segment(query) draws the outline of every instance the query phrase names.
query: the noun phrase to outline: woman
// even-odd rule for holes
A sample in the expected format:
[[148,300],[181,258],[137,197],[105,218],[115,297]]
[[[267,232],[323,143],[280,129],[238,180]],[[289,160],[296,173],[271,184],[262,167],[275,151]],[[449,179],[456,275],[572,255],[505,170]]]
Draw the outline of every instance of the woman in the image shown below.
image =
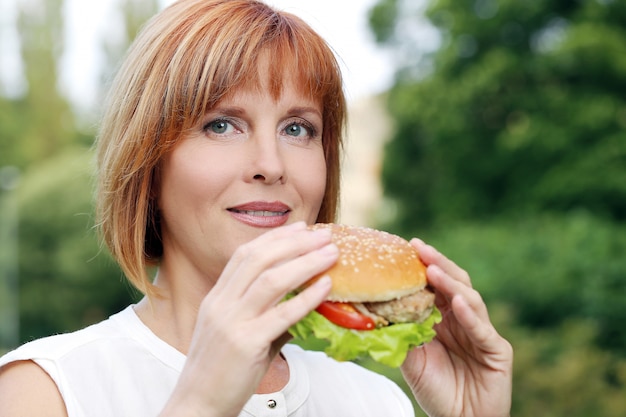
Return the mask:
[[[339,154],[346,110],[340,73],[330,47],[300,19],[251,0],[180,0],[156,16],[136,39],[113,85],[98,140],[98,213],[104,240],[132,283],[146,295],[141,301],[105,321],[72,334],[54,336],[26,344],[0,359],[0,416],[239,416],[255,415],[326,416],[413,416],[410,400],[389,380],[350,363],[338,363],[317,352],[306,352],[288,342],[287,330],[325,299],[331,284],[326,277],[288,301],[281,302],[285,295],[337,261],[337,251],[327,231],[309,231],[305,224],[334,221],[339,189]],[[510,412],[512,349],[491,325],[486,308],[466,273],[431,247],[414,238],[444,316],[436,340],[410,353],[401,370],[421,406],[431,416],[505,416]],[[152,281],[146,271],[152,267],[158,271]]]

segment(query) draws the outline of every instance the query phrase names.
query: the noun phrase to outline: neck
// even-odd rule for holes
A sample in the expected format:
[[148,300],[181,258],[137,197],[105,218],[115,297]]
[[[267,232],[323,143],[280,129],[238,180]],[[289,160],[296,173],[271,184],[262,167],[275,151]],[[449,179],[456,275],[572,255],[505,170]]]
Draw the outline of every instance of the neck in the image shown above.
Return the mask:
[[[135,312],[146,326],[158,337],[187,356],[194,331],[200,304],[215,283],[209,280],[199,281],[188,280],[182,283],[168,278],[167,268],[160,268],[154,283],[161,291],[162,297],[144,297],[135,308]],[[256,390],[260,394],[280,391],[289,381],[289,367],[283,356],[279,353],[274,358]]]
[[148,298],[144,297],[135,308],[136,313],[146,326],[150,328],[155,335],[181,352],[187,354],[195,326],[200,304],[213,285],[207,280],[202,281],[189,279],[183,282],[169,279],[167,268],[160,268],[154,282],[162,295]]

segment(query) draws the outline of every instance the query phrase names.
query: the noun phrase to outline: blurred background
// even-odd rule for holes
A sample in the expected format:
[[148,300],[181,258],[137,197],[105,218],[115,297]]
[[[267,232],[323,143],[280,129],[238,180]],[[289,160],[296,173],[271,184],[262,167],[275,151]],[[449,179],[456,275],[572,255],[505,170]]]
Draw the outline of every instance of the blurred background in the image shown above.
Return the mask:
[[[626,2],[619,0],[545,0],[540,2],[511,0],[376,0],[353,2],[284,1],[270,3],[301,15],[327,38],[343,62],[350,106],[350,125],[345,166],[341,222],[382,228],[406,237],[418,236],[433,244],[467,270],[484,298],[499,331],[511,341],[516,351],[513,416],[626,416],[626,27]],[[66,0],[2,0],[0,7],[0,353],[34,338],[74,330],[109,316],[137,298],[98,240],[93,229],[91,147],[96,133],[102,95],[129,42],[144,21],[169,2],[150,0],[121,0],[95,3]],[[398,371],[364,361],[364,365],[403,383]],[[304,341],[309,347],[320,348],[315,341]]]

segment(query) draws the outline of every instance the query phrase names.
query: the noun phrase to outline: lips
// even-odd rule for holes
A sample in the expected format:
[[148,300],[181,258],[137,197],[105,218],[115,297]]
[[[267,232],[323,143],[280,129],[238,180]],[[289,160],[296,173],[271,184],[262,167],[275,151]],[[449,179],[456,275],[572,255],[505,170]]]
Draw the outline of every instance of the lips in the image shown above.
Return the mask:
[[266,211],[254,211],[246,210],[230,209],[229,211],[236,213],[248,215],[253,216],[281,216],[285,214],[287,213],[283,211],[280,212]]
[[285,224],[288,220],[291,210],[289,206],[281,202],[272,202],[254,201],[226,209],[233,218],[245,224],[255,227],[277,227]]

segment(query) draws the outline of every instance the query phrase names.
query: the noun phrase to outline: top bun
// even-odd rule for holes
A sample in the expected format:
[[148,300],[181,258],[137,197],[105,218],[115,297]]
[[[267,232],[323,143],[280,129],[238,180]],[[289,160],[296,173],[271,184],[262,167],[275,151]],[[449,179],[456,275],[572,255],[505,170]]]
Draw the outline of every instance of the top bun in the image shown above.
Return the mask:
[[424,264],[420,261],[417,251],[405,239],[389,233],[369,228],[319,223],[309,227],[313,230],[325,228],[332,230],[332,241],[339,247],[339,258],[335,265],[326,271],[313,278],[311,282],[323,275],[329,275],[332,280],[332,289],[326,300],[340,302],[375,302],[392,300],[412,294],[424,288],[427,284]]

